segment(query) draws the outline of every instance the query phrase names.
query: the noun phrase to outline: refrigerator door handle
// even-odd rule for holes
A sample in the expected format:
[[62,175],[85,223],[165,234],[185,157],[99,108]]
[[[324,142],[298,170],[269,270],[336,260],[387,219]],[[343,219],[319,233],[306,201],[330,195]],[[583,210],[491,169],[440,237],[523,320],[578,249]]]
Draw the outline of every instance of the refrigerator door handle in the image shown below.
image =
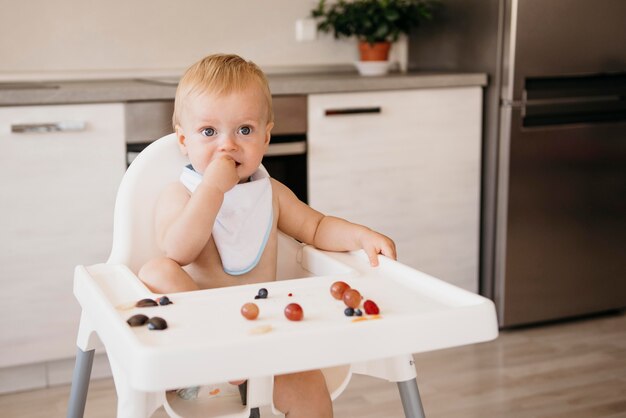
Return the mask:
[[596,103],[611,102],[618,101],[622,98],[618,94],[609,95],[589,97],[572,97],[558,98],[540,99],[536,99],[528,100],[524,102],[520,102],[521,105],[526,106],[559,105],[577,104]]

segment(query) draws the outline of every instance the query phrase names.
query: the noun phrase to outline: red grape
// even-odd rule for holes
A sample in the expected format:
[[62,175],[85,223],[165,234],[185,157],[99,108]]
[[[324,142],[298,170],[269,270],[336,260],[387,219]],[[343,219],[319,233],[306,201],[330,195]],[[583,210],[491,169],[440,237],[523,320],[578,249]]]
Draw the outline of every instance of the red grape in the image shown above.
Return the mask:
[[348,289],[344,292],[343,296],[343,300],[346,305],[354,309],[358,308],[361,302],[362,298],[361,294],[355,289]]
[[292,321],[300,321],[303,317],[303,312],[302,308],[299,304],[295,303],[290,303],[285,307],[284,312],[286,318]]
[[366,300],[364,303],[364,309],[366,313],[366,314],[371,315],[379,314],[379,309],[375,302],[371,300]]
[[333,297],[334,298],[338,300],[342,300],[344,293],[347,289],[350,289],[350,286],[346,283],[342,281],[339,281],[335,282],[331,285],[330,292]]
[[253,303],[245,303],[241,308],[241,313],[245,318],[249,320],[253,320],[257,318],[259,313],[259,309],[257,305]]

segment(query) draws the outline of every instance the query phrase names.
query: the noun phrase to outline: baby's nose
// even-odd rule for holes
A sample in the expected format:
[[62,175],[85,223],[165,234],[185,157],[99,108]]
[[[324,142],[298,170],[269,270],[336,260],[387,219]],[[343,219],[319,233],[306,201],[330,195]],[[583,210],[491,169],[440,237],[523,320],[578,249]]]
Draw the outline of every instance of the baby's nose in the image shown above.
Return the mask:
[[220,145],[220,150],[225,151],[232,151],[237,149],[237,145],[234,136],[229,134],[225,134],[222,138],[219,145]]

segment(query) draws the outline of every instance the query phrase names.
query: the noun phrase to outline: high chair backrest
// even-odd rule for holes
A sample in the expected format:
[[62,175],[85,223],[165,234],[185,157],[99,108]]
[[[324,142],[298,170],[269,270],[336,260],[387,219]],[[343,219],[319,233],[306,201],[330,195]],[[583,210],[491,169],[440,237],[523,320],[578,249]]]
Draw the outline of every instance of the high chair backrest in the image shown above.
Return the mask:
[[140,153],[131,164],[124,176],[117,193],[114,214],[114,226],[112,250],[107,263],[126,264],[135,274],[146,261],[160,254],[155,237],[154,222],[154,209],[160,193],[167,184],[177,181],[184,165],[189,163],[187,157],[181,154],[175,134],[170,134],[153,142]]

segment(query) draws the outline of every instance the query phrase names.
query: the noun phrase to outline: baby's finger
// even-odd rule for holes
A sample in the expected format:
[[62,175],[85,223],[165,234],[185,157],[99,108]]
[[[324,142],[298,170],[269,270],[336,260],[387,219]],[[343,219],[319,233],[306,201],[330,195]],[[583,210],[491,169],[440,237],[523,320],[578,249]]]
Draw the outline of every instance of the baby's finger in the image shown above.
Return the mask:
[[232,161],[234,163],[235,161],[233,157],[229,155],[221,155],[219,158],[226,161]]
[[397,260],[397,255],[395,246],[393,242],[389,244],[385,244],[381,246],[381,253],[386,256],[394,260]]
[[370,263],[371,266],[374,267],[378,266],[378,250],[374,247],[369,246],[371,247],[363,248],[366,253],[369,259]]

